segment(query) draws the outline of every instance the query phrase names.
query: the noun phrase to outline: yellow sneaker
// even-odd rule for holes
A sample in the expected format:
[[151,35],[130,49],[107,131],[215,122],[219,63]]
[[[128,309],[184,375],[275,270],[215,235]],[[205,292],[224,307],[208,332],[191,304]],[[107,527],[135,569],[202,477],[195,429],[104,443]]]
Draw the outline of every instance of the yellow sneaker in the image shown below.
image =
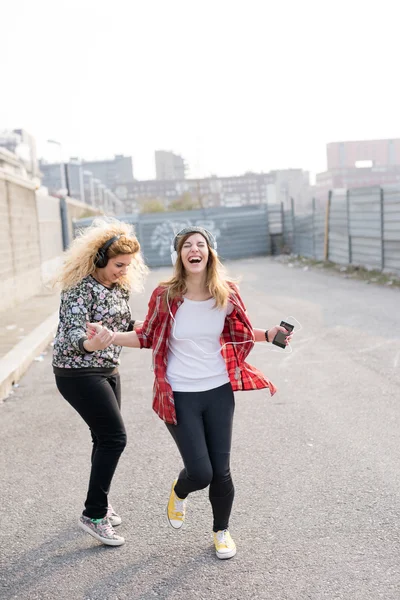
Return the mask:
[[167,514],[168,520],[171,526],[175,529],[180,529],[184,522],[186,509],[187,499],[179,499],[174,490],[177,480],[176,478],[172,485],[171,491],[167,508]]
[[236,552],[236,546],[230,535],[228,530],[217,531],[219,532],[214,532],[214,541],[216,552],[217,557],[220,559],[227,559],[235,556]]

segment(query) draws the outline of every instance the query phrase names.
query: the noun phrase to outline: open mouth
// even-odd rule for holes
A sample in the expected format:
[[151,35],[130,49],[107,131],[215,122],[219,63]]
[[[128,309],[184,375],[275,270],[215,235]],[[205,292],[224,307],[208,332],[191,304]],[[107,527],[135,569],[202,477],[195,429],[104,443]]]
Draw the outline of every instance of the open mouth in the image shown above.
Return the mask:
[[199,257],[193,257],[188,259],[190,264],[196,264],[200,263],[202,259]]

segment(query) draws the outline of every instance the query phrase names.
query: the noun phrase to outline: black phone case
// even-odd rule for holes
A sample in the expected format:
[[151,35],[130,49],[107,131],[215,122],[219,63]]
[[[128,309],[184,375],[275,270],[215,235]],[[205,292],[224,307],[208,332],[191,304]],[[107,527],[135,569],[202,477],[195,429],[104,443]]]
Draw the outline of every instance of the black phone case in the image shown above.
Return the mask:
[[[283,349],[287,348],[285,342],[287,335],[281,332],[278,332],[274,338],[275,339],[271,342],[275,345]],[[287,328],[288,334],[292,332],[294,328],[294,326],[290,324],[283,321],[281,321],[280,326],[285,327],[286,330]]]

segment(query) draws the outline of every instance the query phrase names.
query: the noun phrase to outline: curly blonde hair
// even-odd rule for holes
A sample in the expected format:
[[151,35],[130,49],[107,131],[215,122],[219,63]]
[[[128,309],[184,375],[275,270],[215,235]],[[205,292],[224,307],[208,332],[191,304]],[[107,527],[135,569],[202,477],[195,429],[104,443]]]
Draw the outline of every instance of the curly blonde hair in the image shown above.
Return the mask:
[[79,231],[77,236],[65,253],[65,258],[61,271],[56,277],[54,283],[64,290],[71,288],[81,281],[84,277],[94,274],[96,270],[95,260],[98,250],[110,239],[115,236],[121,237],[110,245],[107,251],[107,257],[112,258],[120,254],[131,254],[133,259],[128,269],[127,274],[119,279],[117,285],[129,291],[142,291],[144,278],[148,273],[148,269],[144,262],[140,249],[140,245],[136,237],[133,225],[114,219],[105,219],[100,217],[95,219],[89,227]]
[[[210,294],[215,300],[215,307],[224,309],[227,305],[228,299],[231,289],[228,282],[233,280],[227,278],[225,269],[219,259],[215,250],[209,244],[208,240],[205,238],[207,243],[209,254],[207,265],[207,272],[206,285]],[[168,290],[168,296],[171,298],[184,295],[187,291],[186,278],[186,272],[181,257],[181,251],[185,241],[194,233],[192,232],[178,238],[177,249],[177,260],[175,264],[173,277],[168,280],[160,283],[160,286],[165,286]]]

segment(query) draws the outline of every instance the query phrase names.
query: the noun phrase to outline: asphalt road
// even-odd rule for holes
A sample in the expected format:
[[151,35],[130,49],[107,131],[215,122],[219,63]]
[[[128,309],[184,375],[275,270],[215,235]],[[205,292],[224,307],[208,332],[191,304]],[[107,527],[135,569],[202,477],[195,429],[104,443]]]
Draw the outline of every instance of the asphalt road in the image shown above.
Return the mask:
[[[166,504],[171,483],[182,463],[166,428],[151,409],[151,353],[125,349],[122,356],[123,412],[128,432],[128,446],[121,459],[112,488],[111,501],[124,520],[119,530],[128,541],[120,548],[103,547],[76,526],[85,495],[89,470],[90,440],[86,426],[59,395],[53,381],[50,349],[43,361],[34,363],[13,395],[0,408],[1,471],[0,592],[1,600],[138,600],[165,599],[378,600],[400,599],[400,441],[400,337],[400,291],[372,285],[313,270],[290,268],[273,259],[259,258],[229,263],[231,275],[243,275],[241,290],[254,325],[265,328],[292,316],[298,321],[291,352],[260,344],[252,352],[250,362],[262,368],[280,390],[272,399],[263,391],[237,394],[232,463],[236,494],[230,529],[239,550],[235,558],[221,562],[214,555],[211,533],[211,513],[206,490],[191,496],[184,531],[173,531],[166,521]],[[144,295],[132,299],[134,317],[143,317],[150,291],[169,270],[152,272]]]

